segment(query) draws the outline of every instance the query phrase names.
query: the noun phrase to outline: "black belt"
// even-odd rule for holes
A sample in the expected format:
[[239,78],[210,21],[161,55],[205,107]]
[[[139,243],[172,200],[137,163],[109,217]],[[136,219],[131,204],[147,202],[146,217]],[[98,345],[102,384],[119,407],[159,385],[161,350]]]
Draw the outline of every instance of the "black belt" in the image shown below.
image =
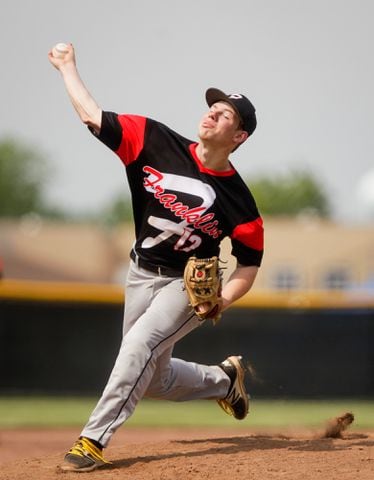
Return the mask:
[[167,267],[154,265],[149,263],[135,254],[134,250],[131,250],[130,257],[139,267],[157,274],[161,276],[178,277],[182,277],[184,272]]

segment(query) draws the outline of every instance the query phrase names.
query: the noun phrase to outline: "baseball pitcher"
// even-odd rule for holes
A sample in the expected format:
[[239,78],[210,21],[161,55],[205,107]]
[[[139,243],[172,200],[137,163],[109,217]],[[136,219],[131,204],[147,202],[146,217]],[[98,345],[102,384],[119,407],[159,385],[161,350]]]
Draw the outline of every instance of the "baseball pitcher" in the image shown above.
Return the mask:
[[[81,120],[98,140],[102,142],[118,156],[124,167],[131,190],[136,239],[130,254],[130,265],[127,280],[122,344],[110,377],[99,401],[78,439],[66,455],[61,468],[66,471],[86,472],[107,464],[102,452],[117,429],[131,416],[140,399],[147,397],[177,401],[212,399],[236,419],[244,419],[248,413],[249,397],[244,384],[246,369],[240,356],[231,355],[218,365],[203,365],[172,357],[174,344],[209,319],[218,320],[222,312],[251,288],[262,260],[263,250],[263,224],[251,193],[228,157],[254,132],[257,123],[255,108],[243,94],[227,94],[215,88],[206,90],[207,111],[198,125],[198,141],[189,140],[158,121],[143,116],[102,110],[86,88],[78,73],[73,45],[60,45],[58,49],[49,51],[49,61],[60,73],[73,106]],[[221,281],[219,258],[219,244],[224,237],[231,238],[232,254],[237,258],[237,266],[224,286]]]

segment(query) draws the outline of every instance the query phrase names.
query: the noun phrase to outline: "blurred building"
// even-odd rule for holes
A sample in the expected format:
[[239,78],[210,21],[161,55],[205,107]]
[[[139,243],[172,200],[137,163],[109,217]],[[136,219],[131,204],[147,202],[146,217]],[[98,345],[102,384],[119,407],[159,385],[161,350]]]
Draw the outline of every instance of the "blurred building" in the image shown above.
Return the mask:
[[125,250],[129,251],[132,241],[132,225],[129,229],[119,228],[114,231],[107,230],[90,224],[76,224],[47,222],[37,217],[31,216],[18,221],[0,221],[0,255],[3,265],[3,278],[51,281],[103,283],[112,283],[116,281],[118,274],[127,262]]
[[374,295],[374,226],[350,226],[337,224],[316,218],[302,217],[285,221],[272,219],[265,222],[265,253],[263,266],[256,282],[259,288],[290,289],[355,289],[372,290]]
[[[344,289],[367,290],[374,293],[374,226],[348,226],[336,224],[315,218],[301,218],[287,220],[265,219],[265,254],[263,264],[255,284],[255,289],[297,290]],[[46,222],[39,218],[30,216],[19,221],[0,221],[0,255],[3,265],[3,277],[17,279],[103,283],[123,283],[126,274],[130,249],[134,240],[133,225],[124,225],[111,230],[88,224],[71,224]],[[236,264],[230,253],[230,242],[225,240],[222,246],[221,259],[227,262],[224,274],[226,279]]]

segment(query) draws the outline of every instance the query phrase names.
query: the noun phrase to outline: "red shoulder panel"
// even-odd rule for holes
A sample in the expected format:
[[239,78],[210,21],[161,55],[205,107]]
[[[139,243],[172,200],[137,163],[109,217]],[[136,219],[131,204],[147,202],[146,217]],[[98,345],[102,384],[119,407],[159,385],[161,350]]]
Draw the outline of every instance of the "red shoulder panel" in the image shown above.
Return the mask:
[[127,167],[128,165],[137,159],[144,145],[144,137],[146,121],[146,117],[135,115],[118,115],[118,119],[122,127],[122,141],[116,153]]
[[231,234],[231,238],[234,239],[255,250],[262,251],[264,247],[264,236],[263,221],[261,217],[259,217],[254,220],[250,222],[236,226]]

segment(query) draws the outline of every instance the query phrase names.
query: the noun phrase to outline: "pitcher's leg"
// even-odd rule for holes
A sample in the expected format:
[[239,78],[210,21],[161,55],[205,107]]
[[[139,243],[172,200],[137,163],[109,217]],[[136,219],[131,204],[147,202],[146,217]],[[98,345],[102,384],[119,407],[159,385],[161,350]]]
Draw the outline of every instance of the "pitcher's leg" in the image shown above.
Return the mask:
[[146,397],[176,401],[184,401],[200,399],[219,399],[225,397],[228,391],[230,384],[230,379],[221,368],[215,365],[211,366],[190,362],[175,358],[171,358],[172,351],[169,350],[164,352],[158,360],[157,365],[153,377],[145,394]]
[[123,337],[134,324],[144,313],[152,301],[156,292],[154,290],[154,276],[141,269],[138,268],[132,260],[129,262],[129,269],[127,275],[125,287],[125,299],[123,325]]
[[[115,431],[132,413],[137,403],[143,396],[153,376],[159,356],[177,341],[199,325],[197,318],[192,314],[188,305],[182,282],[178,279],[173,280],[157,277],[154,287],[157,292],[152,303],[145,312],[132,326],[123,338],[122,345],[110,378],[102,396],[81,435],[98,441],[105,447]],[[165,313],[165,305],[168,305],[168,309]]]

